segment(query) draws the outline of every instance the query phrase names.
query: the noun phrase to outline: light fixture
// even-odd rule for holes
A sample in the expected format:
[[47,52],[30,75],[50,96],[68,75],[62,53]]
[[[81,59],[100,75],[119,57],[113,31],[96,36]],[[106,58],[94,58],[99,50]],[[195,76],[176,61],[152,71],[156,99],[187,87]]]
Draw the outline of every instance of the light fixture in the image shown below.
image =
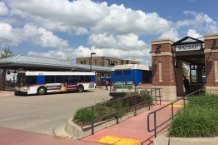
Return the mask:
[[217,48],[216,39],[214,39],[213,38],[212,43],[211,49],[216,49]]
[[159,43],[156,47],[155,53],[157,54],[161,52],[160,51],[161,45]]
[[92,71],[92,56],[97,54],[95,52],[91,52],[90,65],[90,71]]

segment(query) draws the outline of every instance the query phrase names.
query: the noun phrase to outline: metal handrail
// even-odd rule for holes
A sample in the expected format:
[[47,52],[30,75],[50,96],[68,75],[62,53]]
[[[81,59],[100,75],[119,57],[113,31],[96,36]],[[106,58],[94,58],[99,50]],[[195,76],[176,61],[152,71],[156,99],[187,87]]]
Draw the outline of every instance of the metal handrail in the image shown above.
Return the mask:
[[[118,118],[120,117],[116,114],[119,113],[117,111],[112,113],[107,114],[102,117],[102,116],[93,120],[91,124],[91,128],[92,134],[93,135],[95,131],[94,130],[95,125],[94,124],[99,120],[102,118],[105,118],[109,116],[114,116],[116,120],[116,124],[120,123],[119,122]],[[138,111],[137,106],[145,104],[149,105],[147,106],[149,110],[150,110],[152,103],[151,105],[149,101],[151,100],[147,100],[136,104],[134,104],[134,105],[129,107],[128,109],[132,109],[131,108],[135,110],[133,110],[134,112],[134,116],[138,115],[137,114],[137,109]]]
[[[162,127],[162,126],[168,122],[168,121],[173,120],[173,118],[178,114],[174,113],[173,105],[177,102],[183,100],[183,104],[185,108],[186,104],[186,99],[187,101],[189,96],[190,97],[196,94],[201,95],[199,94],[203,91],[204,92],[208,92],[209,90],[209,94],[210,96],[212,91],[214,92],[218,92],[218,90],[200,89],[198,90],[188,94],[187,95],[172,102],[164,106],[153,111],[149,113],[148,112],[147,119],[147,128],[148,132],[153,132],[154,130],[154,135],[148,138],[149,139],[153,137],[153,136],[156,137],[158,132],[158,128]],[[161,123],[157,125],[157,117],[156,115],[158,111],[159,113],[159,111],[164,109],[165,108],[169,106],[171,106],[171,117],[167,119]],[[154,127],[152,130],[150,127],[150,117],[153,113],[154,115]]]
[[[153,132],[154,130],[155,136],[154,134],[155,138],[157,134],[157,129],[159,128],[166,123],[172,119],[177,115],[175,114],[174,113],[173,105],[177,102],[181,100],[184,100],[184,98],[180,98],[160,108],[158,108],[158,109],[147,114],[147,126],[148,132]],[[161,111],[162,110],[167,107],[170,106],[171,106],[171,117],[166,120],[158,125],[157,124],[157,115],[156,117],[157,112]],[[152,129],[150,129],[150,117],[153,113],[154,115],[154,128]]]
[[[150,137],[150,138],[154,136],[156,138],[158,131],[158,129],[171,120],[173,120],[173,118],[178,114],[174,112],[174,108],[173,105],[177,102],[183,100],[183,105],[185,108],[186,104],[186,99],[187,101],[188,97],[193,95],[197,93],[199,94],[202,92],[200,91],[205,91],[205,89],[200,89],[198,90],[188,94],[187,95],[172,102],[166,105],[151,112],[147,114],[147,128],[148,132],[154,132],[154,135]],[[167,107],[170,106],[171,106],[171,116],[167,119],[159,124],[157,124],[157,112],[161,111],[162,110]],[[150,126],[150,117],[153,113],[154,119],[154,128],[151,129]],[[211,95],[211,91],[218,91],[218,90],[211,90],[210,93]]]
[[[138,115],[137,114],[137,109],[138,111],[137,107],[140,105],[146,104],[149,106],[147,106],[150,111],[150,109],[152,104],[150,102],[151,100],[147,100],[136,104],[136,100],[135,101],[135,104],[134,105],[129,107],[128,109],[132,109],[130,108],[134,109],[134,116]],[[104,118],[110,116],[114,116],[116,120],[117,125],[119,122],[117,112],[114,112],[109,114],[104,115]],[[102,116],[98,118],[97,118],[92,121],[91,125],[91,129],[92,135],[93,135],[95,131],[94,130],[95,125],[94,124],[101,118],[102,118]],[[113,101],[113,103],[118,103],[125,99],[131,98],[132,96],[127,96],[129,97],[125,97],[114,100],[111,102],[109,102],[110,105]],[[159,101],[160,105],[162,101],[161,99],[160,92],[159,90],[159,95],[158,95],[155,93],[156,105],[157,103],[157,98],[159,98]],[[91,108],[93,113],[94,109],[94,106],[90,107],[86,107],[88,108]],[[156,93],[156,89],[157,90],[161,88],[155,88],[155,91]],[[147,95],[150,95],[149,91]],[[152,102],[153,102],[153,98],[152,97]],[[135,97],[135,100],[136,98],[136,96],[134,96]],[[152,93],[151,94],[152,96]]]

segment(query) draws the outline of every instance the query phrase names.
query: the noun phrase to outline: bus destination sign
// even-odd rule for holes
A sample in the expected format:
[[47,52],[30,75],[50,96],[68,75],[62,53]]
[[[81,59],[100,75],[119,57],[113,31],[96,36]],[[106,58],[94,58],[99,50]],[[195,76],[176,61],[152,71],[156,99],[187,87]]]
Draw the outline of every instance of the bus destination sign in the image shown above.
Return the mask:
[[193,44],[187,44],[179,45],[175,45],[176,51],[176,52],[185,51],[190,51],[201,50],[202,48],[202,44],[200,43],[197,43]]

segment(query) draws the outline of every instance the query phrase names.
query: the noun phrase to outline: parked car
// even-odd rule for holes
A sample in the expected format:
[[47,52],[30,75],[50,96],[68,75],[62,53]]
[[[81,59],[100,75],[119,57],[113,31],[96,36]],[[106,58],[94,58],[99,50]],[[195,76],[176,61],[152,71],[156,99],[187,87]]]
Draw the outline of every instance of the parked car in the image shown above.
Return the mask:
[[127,95],[128,94],[134,93],[135,91],[135,86],[133,82],[131,81],[127,81],[129,82],[117,82],[112,84],[110,91],[110,96],[115,97],[123,97]]

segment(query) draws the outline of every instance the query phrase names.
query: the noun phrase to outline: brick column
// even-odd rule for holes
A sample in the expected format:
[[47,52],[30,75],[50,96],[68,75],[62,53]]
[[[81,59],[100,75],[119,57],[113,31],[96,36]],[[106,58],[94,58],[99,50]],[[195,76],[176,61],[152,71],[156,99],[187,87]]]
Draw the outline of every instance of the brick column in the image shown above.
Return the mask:
[[6,73],[6,69],[3,69],[3,71],[0,78],[0,90],[5,90],[5,85]]
[[[214,34],[212,35],[208,35],[204,36],[205,46],[205,51],[204,49],[205,56],[205,60],[206,78],[207,78],[206,83],[206,89],[209,90],[218,90],[218,34]],[[217,91],[216,93],[218,93]]]
[[184,84],[183,83],[183,66],[182,61],[178,61],[178,59],[176,63],[177,63],[177,68],[175,68],[175,73],[176,81],[177,95],[180,96],[184,96],[185,94],[183,88]]
[[167,39],[168,40],[160,40],[152,41],[152,83],[153,87],[158,87],[162,88],[161,93],[163,100],[175,100],[177,95],[176,94],[176,85],[175,78],[174,63],[174,59],[172,51],[172,46],[173,42],[172,41]]

